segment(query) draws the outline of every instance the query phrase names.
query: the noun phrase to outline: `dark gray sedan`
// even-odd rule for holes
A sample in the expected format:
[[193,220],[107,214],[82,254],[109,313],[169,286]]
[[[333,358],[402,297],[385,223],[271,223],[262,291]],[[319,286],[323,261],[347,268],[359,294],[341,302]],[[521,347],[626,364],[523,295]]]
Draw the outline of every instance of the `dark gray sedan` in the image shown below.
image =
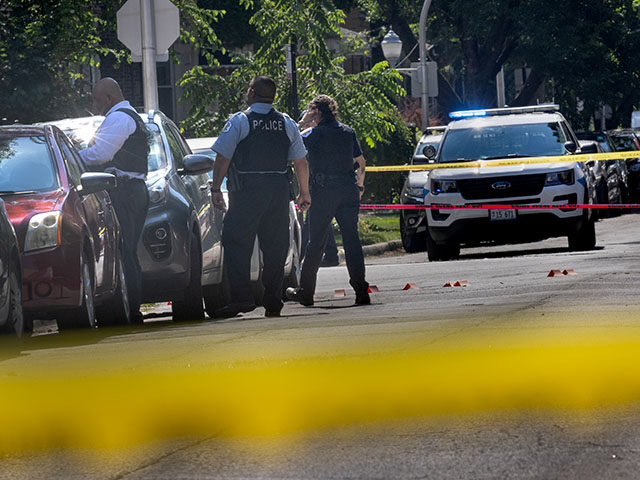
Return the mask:
[[21,291],[22,278],[19,246],[14,230],[6,212],[4,202],[0,198],[0,327],[3,331],[16,334],[19,338],[23,335],[24,327],[24,321],[22,308]]

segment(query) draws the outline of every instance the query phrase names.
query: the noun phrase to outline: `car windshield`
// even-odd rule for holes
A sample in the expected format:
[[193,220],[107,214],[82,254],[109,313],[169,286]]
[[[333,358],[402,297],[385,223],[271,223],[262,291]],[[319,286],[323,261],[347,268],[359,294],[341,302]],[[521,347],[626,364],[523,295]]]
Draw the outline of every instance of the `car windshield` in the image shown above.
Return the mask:
[[617,151],[632,151],[637,150],[634,140],[633,136],[629,135],[620,135],[618,136],[613,136],[612,139]]
[[560,123],[543,123],[489,126],[477,128],[455,129],[450,130],[443,141],[439,161],[443,163],[489,159],[528,157],[562,155],[566,153],[564,144],[567,140],[559,124]]
[[55,190],[59,187],[58,178],[49,147],[44,136],[35,135],[31,136],[0,135],[0,194],[5,194],[31,192],[43,192]]
[[[163,145],[162,138],[159,127],[153,123],[145,124],[149,134],[150,146],[150,151],[148,159],[148,170],[151,172],[165,168],[167,165],[167,159]],[[94,122],[87,122],[80,124],[75,124],[71,127],[63,126],[64,132],[77,143],[80,149],[87,148],[102,120]]]

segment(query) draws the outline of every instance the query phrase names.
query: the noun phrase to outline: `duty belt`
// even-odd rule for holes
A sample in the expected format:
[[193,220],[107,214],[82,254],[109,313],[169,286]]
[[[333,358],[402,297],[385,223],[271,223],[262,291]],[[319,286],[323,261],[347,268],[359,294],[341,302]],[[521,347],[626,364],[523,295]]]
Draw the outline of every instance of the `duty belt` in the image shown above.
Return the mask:
[[318,172],[311,175],[312,183],[320,187],[322,187],[329,183],[333,181],[340,180],[346,181],[355,180],[354,174],[350,172],[348,173],[334,174],[330,174],[322,172]]

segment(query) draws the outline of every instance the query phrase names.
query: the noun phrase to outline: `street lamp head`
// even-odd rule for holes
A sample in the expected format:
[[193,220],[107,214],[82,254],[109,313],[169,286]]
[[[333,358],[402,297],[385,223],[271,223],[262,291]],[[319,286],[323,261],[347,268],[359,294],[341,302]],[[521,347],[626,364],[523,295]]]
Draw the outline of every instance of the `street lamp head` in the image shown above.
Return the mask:
[[382,50],[385,57],[389,63],[391,67],[394,67],[400,56],[402,51],[402,41],[394,31],[391,28],[386,35],[381,43]]

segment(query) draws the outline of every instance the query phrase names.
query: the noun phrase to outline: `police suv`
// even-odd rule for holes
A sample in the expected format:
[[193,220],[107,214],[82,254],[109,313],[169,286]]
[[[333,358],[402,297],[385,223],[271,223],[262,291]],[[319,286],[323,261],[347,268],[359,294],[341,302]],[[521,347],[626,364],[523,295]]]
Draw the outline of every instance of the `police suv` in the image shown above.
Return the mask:
[[[518,243],[535,241],[552,237],[567,236],[570,250],[587,250],[595,247],[596,239],[592,209],[560,208],[568,204],[595,203],[595,191],[589,170],[583,162],[571,161],[571,155],[578,153],[594,153],[588,145],[582,148],[566,119],[559,113],[557,105],[544,104],[536,106],[453,112],[435,159],[439,163],[481,162],[482,167],[441,168],[432,171],[425,186],[425,204],[466,205],[497,204],[514,205],[558,205],[558,208],[525,209],[430,209],[427,215],[427,252],[430,261],[448,260],[459,255],[461,245],[469,246],[487,242],[496,243]],[[567,162],[534,164],[525,162],[528,157],[567,156]],[[522,163],[513,164],[513,159],[523,159]]]

